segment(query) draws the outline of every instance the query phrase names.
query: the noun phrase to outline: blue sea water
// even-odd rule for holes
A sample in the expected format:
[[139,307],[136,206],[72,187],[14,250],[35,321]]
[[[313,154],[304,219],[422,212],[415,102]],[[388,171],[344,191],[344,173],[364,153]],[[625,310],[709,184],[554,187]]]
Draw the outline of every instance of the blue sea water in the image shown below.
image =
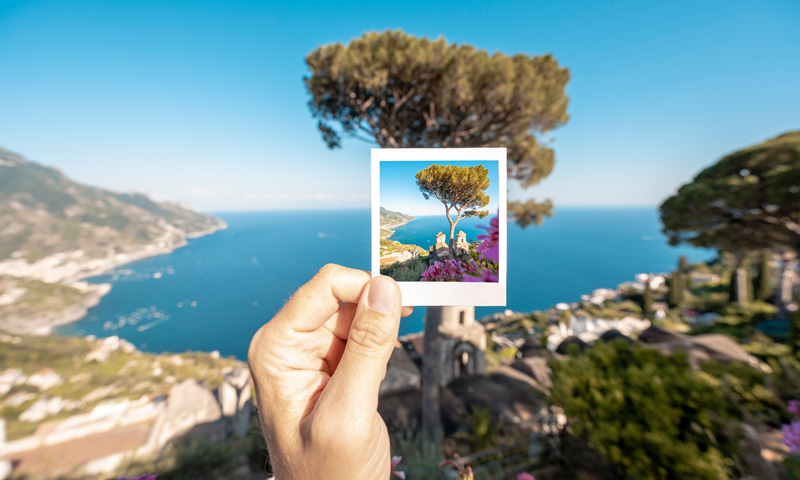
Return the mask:
[[[95,283],[111,282],[114,288],[83,320],[60,328],[60,334],[117,335],[150,352],[212,351],[245,359],[251,335],[281,307],[287,298],[323,265],[331,262],[365,270],[370,268],[370,214],[368,210],[220,213],[230,228],[205,237],[191,240],[188,245],[167,255],[150,258],[121,267],[110,274],[90,279]],[[557,208],[555,216],[538,227],[524,229],[508,224],[508,307],[478,307],[478,317],[509,308],[520,312],[546,308],[558,302],[574,300],[598,287],[614,287],[637,273],[673,270],[679,255],[686,255],[692,262],[711,258],[709,251],[686,247],[670,248],[661,232],[656,210],[652,208]],[[401,334],[422,331],[425,309],[419,308],[401,324]],[[405,235],[431,235],[419,225],[411,223],[397,229],[398,240]],[[459,226],[471,237],[469,222]]]
[[[421,216],[410,222],[395,228],[390,240],[395,240],[401,243],[417,245],[427,249],[435,243],[435,237],[438,232],[445,233],[445,241],[449,242],[450,226],[443,213],[442,215],[426,216]],[[478,235],[485,234],[486,230],[479,228],[478,225],[489,227],[490,216],[483,219],[475,217],[460,219],[456,225],[455,232],[463,231],[466,235],[467,241],[473,242]]]

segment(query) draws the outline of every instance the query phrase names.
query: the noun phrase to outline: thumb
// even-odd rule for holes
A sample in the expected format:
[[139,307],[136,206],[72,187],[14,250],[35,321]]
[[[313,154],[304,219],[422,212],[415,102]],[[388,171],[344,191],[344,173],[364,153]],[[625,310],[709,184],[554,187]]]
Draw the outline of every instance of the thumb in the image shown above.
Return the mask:
[[385,375],[388,360],[394,348],[398,332],[401,314],[401,295],[399,287],[393,279],[385,276],[380,276],[372,279],[365,287],[362,293],[352,322],[342,358],[319,400],[320,404],[332,401],[346,408],[360,412],[377,410],[379,387]]

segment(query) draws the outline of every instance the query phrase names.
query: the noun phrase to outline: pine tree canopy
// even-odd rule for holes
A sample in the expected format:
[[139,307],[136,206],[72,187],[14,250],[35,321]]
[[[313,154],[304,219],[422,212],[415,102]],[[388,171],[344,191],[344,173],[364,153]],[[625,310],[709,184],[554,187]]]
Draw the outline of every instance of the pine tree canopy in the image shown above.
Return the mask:
[[[353,40],[346,46],[339,43],[319,47],[305,58],[310,74],[303,79],[311,97],[309,105],[324,140],[330,148],[340,147],[342,136],[357,138],[386,147],[506,147],[508,151],[508,176],[524,188],[536,184],[551,173],[555,162],[554,151],[540,142],[540,136],[564,124],[568,119],[568,98],[564,89],[571,75],[549,54],[539,56],[492,54],[469,45],[450,44],[443,38],[432,40],[412,36],[399,31],[371,32]],[[543,216],[552,214],[552,203],[512,202],[509,207],[521,224],[540,223]]]
[[689,243],[696,246],[716,248],[722,251],[741,252],[763,248],[800,252],[800,131],[793,131],[728,155],[698,174],[693,181],[683,186],[660,206],[660,211],[665,233],[672,244]]

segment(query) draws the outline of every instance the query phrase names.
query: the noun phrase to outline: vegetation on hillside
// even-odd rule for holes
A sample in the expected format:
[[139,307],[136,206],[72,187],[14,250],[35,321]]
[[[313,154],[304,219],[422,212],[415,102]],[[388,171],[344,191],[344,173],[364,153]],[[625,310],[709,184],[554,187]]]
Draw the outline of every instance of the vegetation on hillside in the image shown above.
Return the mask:
[[84,259],[106,256],[110,253],[123,252],[159,241],[177,244],[188,236],[224,226],[219,219],[192,211],[181,205],[167,202],[157,203],[144,195],[136,193],[119,193],[80,184],[70,179],[54,168],[43,166],[6,150],[0,149],[0,260],[11,257],[24,259],[31,263],[50,254],[76,250],[85,251]]
[[20,369],[28,377],[46,368],[50,369],[63,378],[64,382],[44,391],[26,384],[14,385],[4,398],[9,398],[20,393],[32,393],[28,399],[16,405],[9,402],[0,403],[0,417],[5,419],[8,438],[12,440],[34,432],[42,422],[29,422],[20,420],[18,416],[39,399],[46,397],[57,397],[78,402],[77,408],[43,419],[47,421],[89,411],[98,404],[126,398],[133,399],[146,395],[167,394],[172,385],[186,379],[196,379],[205,382],[209,389],[219,388],[224,378],[223,369],[244,364],[233,358],[215,358],[206,353],[192,352],[170,355],[159,355],[137,351],[127,352],[123,349],[112,350],[104,361],[87,360],[87,356],[101,346],[102,339],[92,340],[83,337],[55,336],[2,335],[0,339],[0,364],[4,370],[12,368]]

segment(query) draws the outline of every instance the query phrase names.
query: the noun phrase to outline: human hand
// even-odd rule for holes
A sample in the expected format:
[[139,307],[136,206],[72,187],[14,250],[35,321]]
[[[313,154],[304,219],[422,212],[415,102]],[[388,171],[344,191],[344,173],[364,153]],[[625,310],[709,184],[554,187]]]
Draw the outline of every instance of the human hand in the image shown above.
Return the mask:
[[255,387],[261,424],[267,444],[274,475],[277,480],[337,479],[358,480],[389,479],[391,471],[390,445],[386,425],[377,411],[379,388],[398,333],[400,317],[411,313],[411,307],[401,308],[401,294],[395,281],[383,276],[370,279],[368,272],[327,264],[293,295],[282,309],[253,336],[248,353],[248,360]]

